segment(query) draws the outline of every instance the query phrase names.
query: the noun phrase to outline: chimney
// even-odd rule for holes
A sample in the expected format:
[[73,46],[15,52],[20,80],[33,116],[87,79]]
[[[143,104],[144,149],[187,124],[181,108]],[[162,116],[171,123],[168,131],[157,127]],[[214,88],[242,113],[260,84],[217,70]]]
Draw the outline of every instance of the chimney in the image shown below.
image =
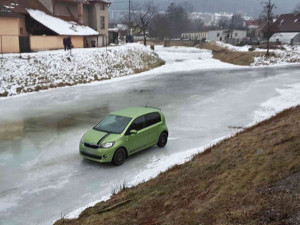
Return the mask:
[[83,12],[84,14],[83,9],[83,2],[81,1],[79,2],[78,3],[78,22],[81,24],[83,24]]

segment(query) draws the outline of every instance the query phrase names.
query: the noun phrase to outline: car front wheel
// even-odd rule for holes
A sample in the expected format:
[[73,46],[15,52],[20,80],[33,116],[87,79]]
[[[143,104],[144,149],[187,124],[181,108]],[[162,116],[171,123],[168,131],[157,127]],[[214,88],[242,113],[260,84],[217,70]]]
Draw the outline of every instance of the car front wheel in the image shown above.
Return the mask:
[[112,160],[113,164],[114,164],[118,166],[123,164],[126,158],[126,152],[125,152],[126,150],[122,148],[121,148],[119,149],[115,152],[115,153],[113,157],[113,162]]
[[168,134],[165,132],[161,133],[161,134],[158,141],[157,145],[161,148],[165,147],[167,143],[168,138]]

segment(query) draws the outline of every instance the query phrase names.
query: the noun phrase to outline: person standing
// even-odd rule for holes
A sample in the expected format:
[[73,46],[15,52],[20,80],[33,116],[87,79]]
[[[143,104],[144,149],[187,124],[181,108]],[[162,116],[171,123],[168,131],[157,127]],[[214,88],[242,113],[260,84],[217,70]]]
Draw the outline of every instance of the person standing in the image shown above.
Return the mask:
[[67,49],[67,38],[63,38],[63,43],[65,52]]
[[66,40],[67,48],[67,49],[71,51],[72,45],[71,37],[69,35]]

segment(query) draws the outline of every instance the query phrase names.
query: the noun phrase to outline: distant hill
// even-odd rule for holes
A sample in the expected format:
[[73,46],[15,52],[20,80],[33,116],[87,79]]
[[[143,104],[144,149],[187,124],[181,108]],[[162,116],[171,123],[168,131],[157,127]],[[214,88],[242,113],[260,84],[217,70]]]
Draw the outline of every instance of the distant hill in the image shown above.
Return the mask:
[[[229,12],[234,13],[240,11],[244,12],[250,16],[258,16],[261,11],[261,4],[262,0],[209,0],[211,1],[205,0],[185,0],[187,1],[181,0],[153,0],[158,6],[160,10],[165,10],[171,2],[174,2],[180,4],[188,3],[193,5],[194,11],[203,12],[212,12],[210,13],[219,12]],[[273,0],[277,7],[275,11],[277,14],[286,13],[292,12],[296,7],[296,6],[300,1],[298,0]],[[128,4],[126,0],[111,0],[112,4],[110,9],[114,9],[123,10],[128,9]],[[149,2],[149,0],[135,0],[135,2]]]

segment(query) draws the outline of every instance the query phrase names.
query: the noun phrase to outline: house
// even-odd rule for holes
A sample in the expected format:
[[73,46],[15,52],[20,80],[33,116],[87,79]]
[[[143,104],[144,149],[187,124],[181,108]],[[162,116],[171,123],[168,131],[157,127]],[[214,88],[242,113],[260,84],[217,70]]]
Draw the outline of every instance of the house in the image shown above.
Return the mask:
[[274,34],[269,41],[274,42],[278,42],[286,44],[292,44],[290,45],[296,44],[300,44],[300,13],[291,13],[289,14],[283,14],[278,17],[276,21],[272,24],[271,29]]
[[213,31],[208,31],[207,40],[213,41],[217,41],[234,42],[238,42],[247,36],[247,32],[243,30],[211,30]]
[[[101,11],[101,1],[93,1],[93,5],[90,5],[88,0],[76,2],[79,12],[85,3],[88,7],[97,6],[100,12],[96,14],[101,16],[97,21],[95,26],[97,30],[76,21],[80,18],[80,12],[76,18],[65,16],[56,16],[50,11],[56,8],[55,7],[51,8],[51,4],[45,4],[46,0],[0,0],[0,53],[13,53],[46,50],[59,49],[63,48],[63,38],[70,36],[72,37],[72,42],[75,48],[103,46],[107,43],[108,33],[108,22],[104,12]],[[88,23],[92,23],[93,19],[85,19],[88,15],[92,18],[90,14],[84,14],[87,16],[81,18]],[[104,8],[107,6],[108,2],[104,1]],[[101,25],[100,21],[104,21],[102,25]],[[65,2],[61,0],[57,2]],[[96,31],[101,29],[101,32]]]
[[68,21],[73,21],[90,27],[95,30],[99,32],[99,37],[87,38],[86,41],[87,47],[95,47],[95,45],[98,47],[105,46],[108,42],[108,9],[111,3],[107,0],[39,0],[52,14],[61,18]]
[[259,36],[259,28],[261,24],[262,23],[258,20],[254,20],[253,19],[249,20],[245,20],[243,25],[247,30],[247,36],[250,37]]
[[277,33],[273,34],[271,38],[270,37],[270,42],[283,44],[300,45],[300,32],[283,32],[281,33]]
[[44,11],[48,11],[42,4],[37,1],[29,1],[25,0],[21,1],[17,0],[0,0],[0,49],[1,53],[6,53],[19,52],[30,51],[28,34],[26,27],[26,17],[28,13],[25,8],[35,8]]
[[181,37],[183,39],[187,39],[196,41],[205,39],[209,41],[220,41],[229,42],[233,44],[236,44],[241,40],[247,36],[247,32],[242,30],[211,30],[206,32],[190,33],[183,33]]
[[109,43],[115,44],[119,44],[119,40],[125,42],[126,39],[125,38],[128,32],[128,28],[127,25],[123,24],[117,24],[114,28],[110,28],[108,29],[109,37]]
[[200,41],[204,39],[206,40],[207,38],[208,33],[206,32],[199,32],[195,33],[184,33],[181,35],[181,39],[190,40],[196,41]]

